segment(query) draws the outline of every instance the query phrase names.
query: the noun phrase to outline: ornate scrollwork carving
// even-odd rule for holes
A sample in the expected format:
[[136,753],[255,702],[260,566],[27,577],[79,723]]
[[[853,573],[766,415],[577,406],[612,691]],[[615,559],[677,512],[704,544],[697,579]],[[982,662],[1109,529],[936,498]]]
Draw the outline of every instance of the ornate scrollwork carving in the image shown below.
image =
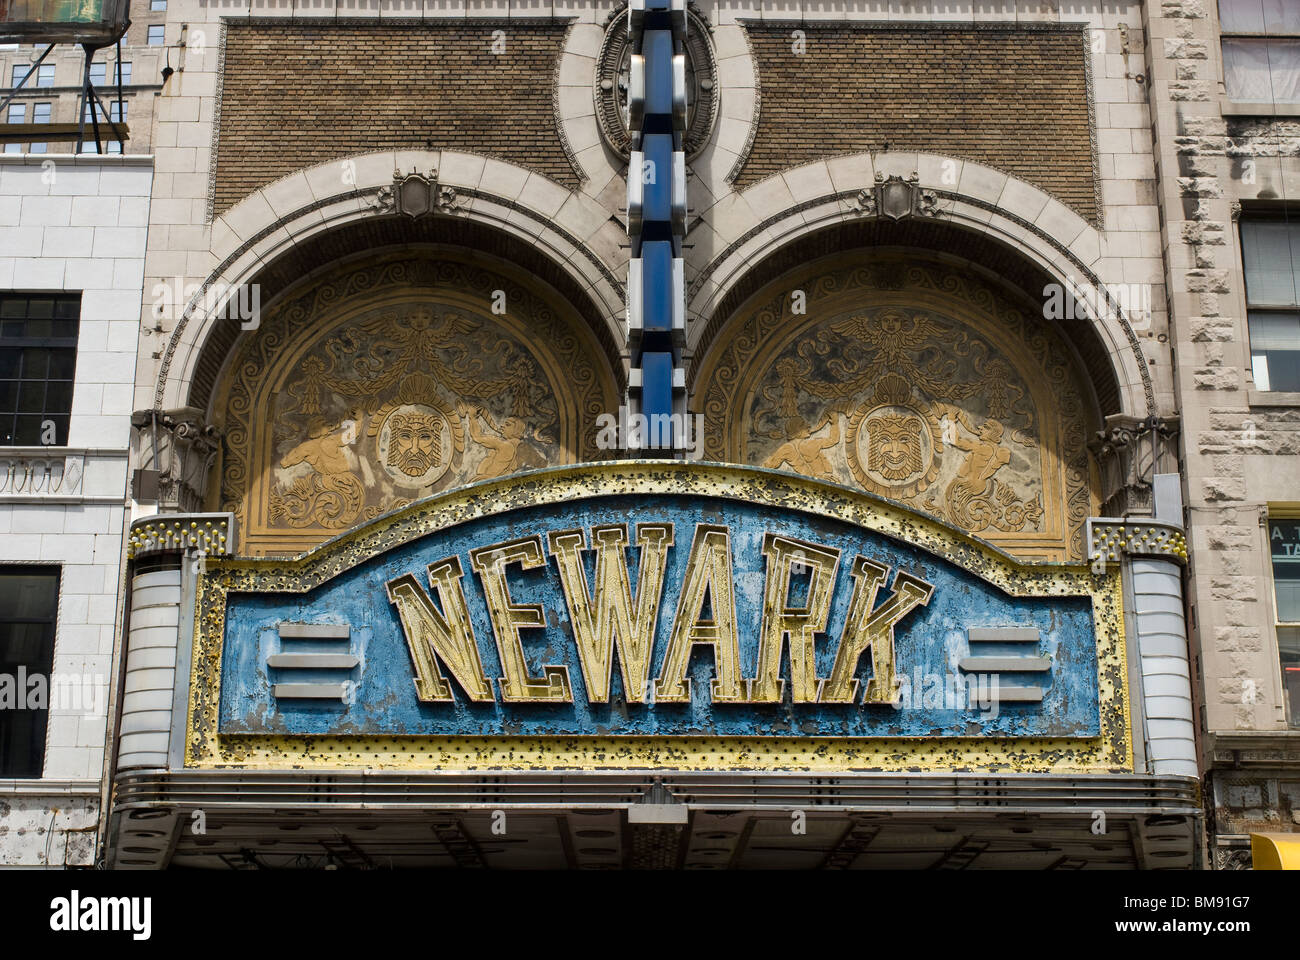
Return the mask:
[[193,513],[202,509],[209,472],[220,448],[221,436],[214,427],[205,423],[200,410],[187,407],[169,411],[151,410],[138,411],[132,415],[132,458],[135,468],[133,496],[138,500],[157,502],[159,512]]
[[[1067,348],[1034,322],[1035,316],[974,277],[938,263],[886,257],[868,263],[847,254],[813,274],[774,279],[770,297],[760,294],[752,311],[735,318],[711,348],[696,380],[700,407],[706,419],[706,458],[753,463],[855,486],[941,518],[1020,555],[1048,559],[1084,558],[1083,524],[1094,511],[1094,479],[1087,446],[1091,420]],[[806,290],[807,315],[792,315],[788,289]]]
[[1105,429],[1098,432],[1090,445],[1098,461],[1101,474],[1102,513],[1106,516],[1124,516],[1132,514],[1150,514],[1153,509],[1153,474],[1176,471],[1176,440],[1179,430],[1179,417],[1138,418],[1124,415],[1106,417]]
[[920,187],[918,174],[914,172],[905,178],[898,175],[886,177],[884,173],[878,171],[875,176],[875,186],[862,189],[852,202],[853,211],[868,217],[884,216],[896,221],[909,217],[936,217],[940,215],[938,194],[934,191]]
[[[222,468],[222,505],[238,515],[249,552],[304,548],[411,501],[465,483],[577,460],[598,459],[595,418],[617,404],[609,372],[595,363],[596,349],[566,312],[510,273],[481,268],[449,252],[427,257],[407,252],[380,255],[304,285],[267,312],[256,335],[242,342],[228,370],[221,413],[228,436]],[[510,309],[501,315],[493,307],[499,294]]]
[[435,214],[449,215],[457,211],[464,203],[454,187],[439,184],[438,171],[434,168],[425,175],[414,170],[404,175],[396,169],[392,185],[379,188],[367,204],[375,212],[382,215],[397,213],[416,219]]

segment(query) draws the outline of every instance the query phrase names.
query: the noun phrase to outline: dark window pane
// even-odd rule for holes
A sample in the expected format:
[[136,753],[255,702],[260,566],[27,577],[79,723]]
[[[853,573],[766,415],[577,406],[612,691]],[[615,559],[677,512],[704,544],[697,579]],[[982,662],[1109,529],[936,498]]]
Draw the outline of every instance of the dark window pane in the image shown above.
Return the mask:
[[[76,341],[79,325],[80,295],[0,294],[0,312],[7,317],[0,326],[0,382],[12,384],[0,398],[0,444],[19,445],[66,444],[76,364]],[[54,426],[53,438],[47,426],[52,422]]]
[[27,379],[43,379],[48,375],[49,357],[49,350],[45,348],[35,347],[23,349],[22,378]]
[[54,349],[49,351],[49,358],[48,377],[52,380],[70,380],[74,378],[76,355],[75,349]]
[[19,393],[18,412],[23,413],[42,413],[45,408],[46,385],[44,380],[37,381],[23,381],[20,386]]
[[43,424],[47,421],[54,421],[56,425],[56,435],[54,445],[65,446],[66,434],[66,427],[59,431],[59,420],[55,417],[50,417],[43,414],[16,416],[16,428],[14,434],[13,444],[19,446],[42,446]]
[[46,382],[46,389],[44,411],[53,412],[60,412],[70,410],[73,387],[72,382],[51,380]]
[[41,777],[49,701],[49,684],[52,667],[59,580],[58,568],[0,569],[0,672],[16,679],[20,669],[27,678],[44,677],[46,698],[41,703],[33,696],[37,688],[27,683],[17,690],[17,708],[0,710],[0,777],[27,778]]

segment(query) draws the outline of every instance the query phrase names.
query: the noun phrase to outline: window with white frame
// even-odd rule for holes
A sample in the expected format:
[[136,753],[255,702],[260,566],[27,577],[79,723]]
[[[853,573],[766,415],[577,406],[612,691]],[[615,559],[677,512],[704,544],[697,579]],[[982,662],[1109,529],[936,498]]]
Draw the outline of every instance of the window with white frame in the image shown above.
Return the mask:
[[1258,214],[1243,218],[1240,226],[1245,280],[1252,374],[1257,388],[1262,391],[1300,392],[1300,222],[1294,222],[1279,214],[1271,215]]
[[1300,728],[1300,519],[1271,519],[1268,525],[1273,578],[1277,636],[1281,662],[1283,690],[1291,726]]
[[1300,104],[1300,3],[1295,0],[1219,0],[1219,9],[1225,90],[1232,101],[1253,103]]

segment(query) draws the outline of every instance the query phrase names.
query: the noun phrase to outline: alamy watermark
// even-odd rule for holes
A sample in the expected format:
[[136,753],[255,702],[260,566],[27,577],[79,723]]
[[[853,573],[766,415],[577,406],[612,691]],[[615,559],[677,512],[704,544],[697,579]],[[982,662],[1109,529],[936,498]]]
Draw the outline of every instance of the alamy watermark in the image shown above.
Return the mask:
[[92,716],[105,713],[105,692],[108,686],[106,678],[101,674],[28,672],[25,665],[19,665],[14,673],[0,673],[0,710],[53,710],[63,712],[77,712]]
[[179,320],[189,308],[205,316],[238,321],[243,330],[256,330],[260,325],[261,296],[259,283],[231,285],[219,281],[206,285],[196,282],[187,283],[184,277],[176,276],[167,281],[156,283],[151,289],[153,317],[157,320]]
[[631,413],[626,405],[620,405],[617,414],[605,413],[598,416],[596,446],[602,450],[682,450],[688,460],[699,460],[703,457],[704,429],[702,414],[651,414]]
[[1067,280],[1064,284],[1051,282],[1043,287],[1043,315],[1046,319],[1059,320],[1091,319],[1119,321],[1125,317],[1134,330],[1150,329],[1152,317],[1152,285],[1145,283],[1123,283],[1102,285],[1080,284]]

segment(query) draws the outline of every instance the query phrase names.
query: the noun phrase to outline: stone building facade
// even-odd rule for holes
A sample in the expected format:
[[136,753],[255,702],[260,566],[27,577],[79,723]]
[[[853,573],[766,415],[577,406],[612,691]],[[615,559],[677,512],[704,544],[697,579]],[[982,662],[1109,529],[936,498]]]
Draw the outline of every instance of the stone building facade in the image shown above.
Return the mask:
[[[1290,106],[1229,101],[1217,11],[1201,0],[1061,4],[1039,0],[892,3],[711,0],[641,13],[605,0],[273,3],[167,0],[165,37],[207,37],[158,93],[134,380],[125,539],[100,853],[113,866],[451,865],[1168,868],[1230,866],[1249,832],[1294,830],[1295,752],[1285,679],[1290,639],[1269,540],[1300,507],[1295,394],[1260,383],[1248,325],[1240,222],[1283,224],[1292,157]],[[653,464],[627,431],[652,406],[647,343],[669,360],[678,441]],[[1286,303],[1251,302],[1256,349],[1284,382]],[[922,696],[927,676],[967,683],[1001,676],[999,712]],[[672,171],[659,184],[652,136],[671,138]],[[653,64],[665,48],[683,57],[666,80]]]
[[1296,104],[1283,88],[1234,89],[1234,45],[1243,35],[1285,37],[1300,26],[1289,5],[1171,2],[1149,11],[1151,101],[1164,252],[1173,326],[1171,332],[1184,430],[1182,455],[1191,544],[1189,608],[1201,687],[1202,756],[1214,867],[1249,865],[1248,833],[1297,831],[1300,749],[1296,632],[1284,625],[1300,614],[1287,610],[1286,557],[1300,486],[1300,393],[1259,365],[1262,316],[1247,286],[1261,277],[1250,262],[1249,231],[1261,224],[1286,224],[1298,186]]

